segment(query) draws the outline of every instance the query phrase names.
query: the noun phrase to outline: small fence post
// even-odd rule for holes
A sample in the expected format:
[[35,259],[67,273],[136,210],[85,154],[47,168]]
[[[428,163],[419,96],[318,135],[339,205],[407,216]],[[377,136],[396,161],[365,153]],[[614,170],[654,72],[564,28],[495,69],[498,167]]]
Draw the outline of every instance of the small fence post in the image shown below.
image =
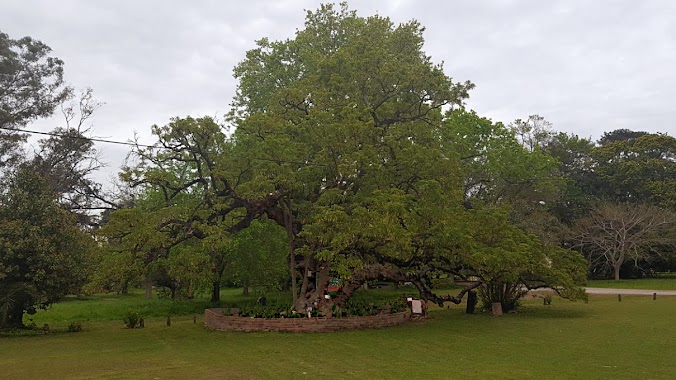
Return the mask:
[[656,300],[657,293],[655,293],[657,292],[653,293],[653,300]]
[[167,320],[166,324],[167,326],[171,326],[171,321],[170,316],[167,316]]
[[622,302],[622,295],[620,294],[618,294],[618,302]]

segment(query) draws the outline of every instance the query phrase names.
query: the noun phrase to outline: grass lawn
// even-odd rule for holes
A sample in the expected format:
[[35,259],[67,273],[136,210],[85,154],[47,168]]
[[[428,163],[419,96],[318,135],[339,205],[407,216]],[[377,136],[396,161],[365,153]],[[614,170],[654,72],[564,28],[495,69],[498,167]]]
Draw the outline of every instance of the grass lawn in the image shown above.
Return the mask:
[[616,281],[612,280],[589,280],[587,286],[591,287],[608,288],[640,289],[653,290],[676,290],[676,274],[661,274],[655,277],[636,279],[628,279]]
[[[144,299],[143,290],[135,290],[127,294],[98,294],[82,298],[69,296],[60,302],[52,305],[48,310],[39,310],[36,316],[24,316],[24,323],[29,323],[29,317],[40,327],[45,323],[66,325],[67,322],[80,321],[88,322],[95,321],[120,321],[129,309],[140,312],[145,318],[164,317],[168,315],[180,315],[203,314],[204,308],[211,307],[207,297],[193,300],[181,300],[173,301],[169,299],[160,299],[154,298],[150,300]],[[222,305],[231,306],[246,299],[256,300],[256,296],[243,297],[241,289],[221,289]]]
[[[614,297],[593,296],[588,304],[555,299],[552,306],[543,306],[539,300],[528,301],[520,313],[496,318],[488,315],[464,315],[462,306],[433,310],[429,320],[391,328],[318,334],[263,333],[235,333],[210,331],[202,326],[201,316],[195,325],[190,315],[173,317],[170,328],[160,316],[148,319],[144,329],[124,329],[120,320],[92,320],[85,323],[83,332],[50,334],[45,336],[0,338],[0,374],[3,379],[72,378],[77,379],[177,379],[186,378],[241,379],[481,379],[592,379],[615,378],[676,379],[676,326],[673,322],[676,311],[676,297],[662,297],[656,301],[644,296],[626,296],[620,304]],[[108,317],[132,303],[149,303],[137,295],[115,301],[100,297],[71,306],[67,302],[37,316],[36,320],[64,328],[73,315],[67,316],[67,311],[103,308],[84,315]]]

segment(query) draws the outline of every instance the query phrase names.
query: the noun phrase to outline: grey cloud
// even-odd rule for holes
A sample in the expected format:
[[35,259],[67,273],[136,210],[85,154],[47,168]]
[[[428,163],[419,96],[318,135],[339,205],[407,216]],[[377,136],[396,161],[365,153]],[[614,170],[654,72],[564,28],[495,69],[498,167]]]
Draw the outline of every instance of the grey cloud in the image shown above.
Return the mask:
[[[676,80],[671,68],[676,67],[676,3],[669,1],[560,1],[512,0],[418,1],[408,0],[386,1],[352,1],[352,6],[364,16],[378,12],[400,23],[416,18],[426,27],[426,50],[437,62],[444,61],[447,72],[457,80],[470,80],[478,84],[467,104],[479,113],[504,122],[537,113],[554,123],[555,129],[596,138],[604,131],[623,128],[674,133]],[[171,116],[200,115],[221,115],[226,112],[236,87],[231,70],[260,37],[279,39],[291,37],[297,28],[302,28],[306,9],[315,9],[320,2],[311,0],[263,1],[95,1],[3,0],[0,16],[0,29],[14,37],[28,35],[43,40],[66,62],[67,79],[77,87],[93,86],[97,96],[107,103],[96,115],[96,135],[124,140],[132,137],[135,130],[148,140],[149,125],[166,123]],[[100,146],[112,163],[109,171],[114,171],[124,155],[124,149]],[[58,120],[38,122],[35,127],[47,130]]]

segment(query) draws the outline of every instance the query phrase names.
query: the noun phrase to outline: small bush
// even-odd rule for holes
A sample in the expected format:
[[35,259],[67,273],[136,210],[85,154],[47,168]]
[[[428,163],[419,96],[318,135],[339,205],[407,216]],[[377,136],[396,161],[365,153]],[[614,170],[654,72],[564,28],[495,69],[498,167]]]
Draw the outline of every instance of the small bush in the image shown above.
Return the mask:
[[[344,308],[340,308],[334,305],[331,311],[332,317],[363,316],[403,312],[408,307],[404,297],[400,296],[376,297],[368,293],[360,293],[350,299]],[[229,306],[224,308],[223,315],[233,315],[235,310],[240,317],[263,318],[308,318],[308,312],[294,311],[292,305],[286,300],[268,299],[266,306],[250,301]],[[323,316],[318,308],[314,308],[310,313],[310,317],[319,317]]]
[[132,329],[138,327],[140,327],[140,323],[143,316],[137,311],[136,311],[129,309],[123,319],[123,321],[126,327]]
[[83,327],[81,322],[72,322],[68,325],[67,330],[69,332],[78,332],[82,331]]
[[392,297],[381,299],[374,299],[368,296],[358,296],[350,299],[344,309],[338,314],[334,309],[334,316],[367,316],[381,314],[397,313],[406,310],[407,304],[403,297]]

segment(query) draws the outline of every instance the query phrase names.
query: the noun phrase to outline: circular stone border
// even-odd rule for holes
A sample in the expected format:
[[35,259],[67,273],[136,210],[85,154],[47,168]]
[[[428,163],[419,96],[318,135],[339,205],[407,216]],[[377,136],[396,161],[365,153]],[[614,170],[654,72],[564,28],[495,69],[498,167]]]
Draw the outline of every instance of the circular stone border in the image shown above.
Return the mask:
[[330,332],[342,330],[390,327],[403,324],[411,320],[411,314],[410,310],[398,313],[367,316],[356,316],[336,318],[258,318],[231,316],[224,315],[222,308],[205,309],[204,322],[206,327],[220,331],[235,331],[248,332],[263,331],[306,332]]

